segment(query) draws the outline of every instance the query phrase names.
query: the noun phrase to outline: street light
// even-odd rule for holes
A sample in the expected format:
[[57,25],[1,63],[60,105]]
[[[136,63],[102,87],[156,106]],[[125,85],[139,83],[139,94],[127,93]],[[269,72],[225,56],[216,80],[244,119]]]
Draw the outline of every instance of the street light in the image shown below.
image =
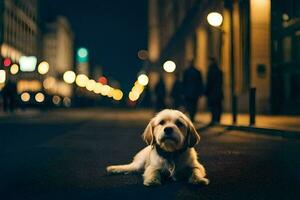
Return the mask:
[[217,27],[221,26],[222,22],[223,22],[223,18],[221,14],[217,12],[212,12],[207,15],[207,19],[208,23],[212,26]]
[[166,61],[163,65],[163,67],[166,72],[170,73],[174,72],[176,68],[176,64],[172,61],[168,60],[170,61]]

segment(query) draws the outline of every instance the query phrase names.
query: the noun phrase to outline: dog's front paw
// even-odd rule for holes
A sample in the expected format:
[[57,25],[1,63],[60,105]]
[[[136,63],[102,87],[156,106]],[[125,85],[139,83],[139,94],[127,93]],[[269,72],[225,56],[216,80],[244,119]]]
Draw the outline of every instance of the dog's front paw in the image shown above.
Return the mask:
[[159,177],[155,177],[151,179],[145,179],[143,183],[145,186],[156,186],[161,185],[161,181]]
[[106,171],[110,174],[116,174],[121,173],[121,171],[119,167],[117,166],[108,166],[106,169]]
[[199,176],[192,175],[189,179],[189,183],[196,185],[200,184],[201,185],[208,185],[209,183],[209,179],[205,178],[197,177]]

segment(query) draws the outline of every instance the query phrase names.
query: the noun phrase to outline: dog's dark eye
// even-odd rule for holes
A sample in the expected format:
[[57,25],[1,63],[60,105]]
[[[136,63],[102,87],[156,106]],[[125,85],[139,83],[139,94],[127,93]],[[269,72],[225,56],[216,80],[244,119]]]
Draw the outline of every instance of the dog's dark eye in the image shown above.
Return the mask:
[[160,125],[164,125],[165,124],[165,120],[161,120],[159,123]]
[[179,120],[178,119],[175,123],[177,127],[181,127],[185,125]]

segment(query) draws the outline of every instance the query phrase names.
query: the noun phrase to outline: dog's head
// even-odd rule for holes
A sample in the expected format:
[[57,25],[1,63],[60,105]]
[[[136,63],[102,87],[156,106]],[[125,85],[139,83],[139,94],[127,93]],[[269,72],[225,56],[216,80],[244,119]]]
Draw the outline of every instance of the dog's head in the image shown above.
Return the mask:
[[155,143],[161,147],[164,151],[171,152],[184,148],[185,146],[192,147],[199,142],[200,138],[194,126],[188,117],[181,112],[176,110],[165,109],[157,114],[149,123],[146,128],[143,134],[143,138],[148,145],[151,145]]

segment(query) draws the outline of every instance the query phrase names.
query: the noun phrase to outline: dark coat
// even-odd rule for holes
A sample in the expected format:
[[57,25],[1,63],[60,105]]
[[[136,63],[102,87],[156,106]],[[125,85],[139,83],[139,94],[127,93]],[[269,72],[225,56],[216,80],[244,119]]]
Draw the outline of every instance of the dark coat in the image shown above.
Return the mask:
[[213,64],[214,65],[209,66],[209,69],[207,75],[206,93],[208,102],[209,105],[213,105],[222,101],[223,97],[223,76],[222,72],[217,65]]
[[182,82],[183,89],[183,93],[185,98],[188,99],[197,99],[203,95],[204,89],[202,76],[201,72],[194,67],[195,66],[190,66],[189,68],[185,70],[183,77],[183,84]]

